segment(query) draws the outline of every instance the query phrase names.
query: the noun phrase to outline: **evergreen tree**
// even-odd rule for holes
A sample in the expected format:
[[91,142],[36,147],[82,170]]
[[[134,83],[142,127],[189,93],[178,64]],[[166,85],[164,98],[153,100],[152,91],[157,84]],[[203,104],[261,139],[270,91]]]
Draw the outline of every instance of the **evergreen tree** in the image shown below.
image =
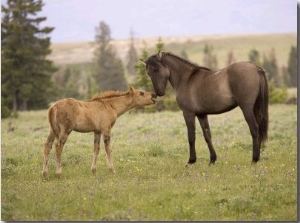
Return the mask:
[[122,62],[116,55],[114,48],[110,45],[111,37],[111,32],[109,26],[105,22],[101,21],[99,25],[96,29],[96,40],[97,48],[95,52],[95,68],[94,77],[101,91],[114,90],[127,90],[127,83],[125,78],[124,73]]
[[259,51],[255,50],[257,49],[253,49],[249,52],[248,57],[250,62],[251,60],[251,62],[257,64],[255,65],[261,66],[262,64],[260,60],[260,55]]
[[216,55],[212,53],[213,51],[213,47],[211,45],[205,44],[204,48],[203,52],[204,50],[204,59],[203,57],[204,66],[211,69],[216,70],[218,66],[218,63]]
[[289,54],[288,65],[288,73],[290,77],[290,86],[295,87],[297,87],[297,47],[292,46]]
[[127,69],[128,74],[132,76],[136,76],[135,64],[138,60],[138,57],[137,52],[134,46],[134,35],[132,30],[131,29],[130,36],[130,44],[129,49],[127,53],[127,57],[128,59],[126,67]]
[[270,80],[272,80],[273,78],[276,87],[278,87],[282,84],[281,83],[279,75],[279,72],[277,64],[277,61],[274,48],[272,48],[269,55],[269,58],[267,58],[264,54],[263,61],[262,67],[266,72],[269,79]]
[[51,61],[44,59],[50,52],[50,38],[46,36],[51,33],[54,28],[50,27],[40,28],[41,22],[45,21],[47,17],[37,17],[37,13],[41,11],[43,6],[42,0],[8,0],[6,5],[2,5],[1,40],[1,55],[2,59],[1,74],[2,94],[8,108],[16,110],[21,108],[25,109],[29,108],[42,108],[46,106],[48,102],[49,94],[51,94],[52,84],[50,80],[52,73],[56,70]]
[[[146,70],[146,66],[143,64],[139,62],[135,64],[135,68],[137,75],[137,83],[136,81],[135,87],[140,88],[146,91],[152,91],[153,88],[152,85],[150,77],[148,76]],[[143,41],[144,48],[143,46],[142,52],[140,58],[143,61],[147,60],[149,56],[149,55],[147,51],[146,43],[144,42]]]
[[156,52],[163,51],[164,49],[164,43],[162,41],[161,37],[159,37],[157,42],[156,45]]

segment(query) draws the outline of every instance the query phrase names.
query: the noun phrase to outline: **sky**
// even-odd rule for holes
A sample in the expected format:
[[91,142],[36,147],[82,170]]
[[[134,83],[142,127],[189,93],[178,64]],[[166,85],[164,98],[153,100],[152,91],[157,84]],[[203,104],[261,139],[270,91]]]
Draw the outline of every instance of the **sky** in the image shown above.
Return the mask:
[[42,0],[46,4],[37,16],[46,16],[47,20],[40,25],[55,27],[54,31],[50,35],[52,43],[86,41],[95,41],[95,29],[102,20],[111,28],[111,37],[114,39],[126,39],[130,37],[130,30],[132,30],[135,38],[174,36],[214,35],[223,34],[244,34],[267,33],[278,33],[297,32],[297,0]]

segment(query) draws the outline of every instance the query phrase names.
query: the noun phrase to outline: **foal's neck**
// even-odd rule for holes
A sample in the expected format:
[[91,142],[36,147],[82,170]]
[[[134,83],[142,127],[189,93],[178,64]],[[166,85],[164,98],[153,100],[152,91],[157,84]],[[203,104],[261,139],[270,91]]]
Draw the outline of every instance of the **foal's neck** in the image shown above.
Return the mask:
[[112,108],[117,114],[118,117],[134,107],[133,98],[128,96],[119,96],[121,97],[110,98],[108,101],[108,102]]

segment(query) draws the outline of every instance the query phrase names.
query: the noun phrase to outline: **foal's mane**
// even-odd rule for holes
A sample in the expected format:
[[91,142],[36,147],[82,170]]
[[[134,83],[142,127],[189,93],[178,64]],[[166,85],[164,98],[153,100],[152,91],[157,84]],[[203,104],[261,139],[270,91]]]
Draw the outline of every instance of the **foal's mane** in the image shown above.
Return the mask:
[[195,70],[203,69],[205,70],[212,71],[212,70],[206,67],[200,66],[198,64],[194,63],[191,62],[176,55],[170,52],[163,52],[162,57],[163,60],[164,56],[170,56],[175,58],[184,63],[188,64],[193,67],[195,68]]
[[97,100],[106,99],[118,97],[124,96],[129,94],[129,91],[108,91],[104,92],[93,97],[92,100]]

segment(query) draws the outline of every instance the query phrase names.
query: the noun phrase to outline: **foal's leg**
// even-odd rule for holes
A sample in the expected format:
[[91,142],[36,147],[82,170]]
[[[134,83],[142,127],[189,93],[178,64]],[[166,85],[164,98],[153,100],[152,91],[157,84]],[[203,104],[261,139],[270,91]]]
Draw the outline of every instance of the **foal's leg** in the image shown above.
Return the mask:
[[260,157],[260,150],[259,133],[259,129],[258,124],[254,115],[253,110],[253,106],[243,106],[245,107],[241,107],[243,113],[246,121],[247,122],[252,136],[253,148],[253,156],[252,161],[256,163],[257,162],[259,161]]
[[211,138],[211,134],[209,125],[207,115],[203,115],[205,116],[197,116],[198,119],[200,123],[202,129],[203,135],[208,146],[210,153],[210,163],[208,164],[214,164],[217,158],[217,156],[212,144]]
[[61,162],[61,155],[63,148],[64,145],[68,137],[68,135],[71,133],[67,133],[63,131],[62,131],[59,136],[56,146],[56,173],[57,175],[61,175],[62,171]]
[[184,118],[186,123],[188,135],[188,139],[190,152],[190,157],[186,166],[187,167],[196,162],[197,157],[196,159],[195,142],[195,116],[193,113],[183,112]]
[[100,149],[100,143],[101,133],[97,134],[99,133],[94,133],[94,152],[92,165],[91,169],[94,174],[96,171],[96,165],[97,157],[99,153]]
[[105,148],[107,156],[107,163],[110,171],[114,174],[115,174],[115,173],[112,157],[112,153],[111,155],[112,151],[110,145],[110,134],[108,133],[104,133],[104,140]]
[[48,173],[48,166],[50,150],[51,150],[53,142],[55,138],[55,135],[52,129],[51,129],[45,144],[44,145],[44,158],[43,169],[42,173],[45,178],[47,177]]

